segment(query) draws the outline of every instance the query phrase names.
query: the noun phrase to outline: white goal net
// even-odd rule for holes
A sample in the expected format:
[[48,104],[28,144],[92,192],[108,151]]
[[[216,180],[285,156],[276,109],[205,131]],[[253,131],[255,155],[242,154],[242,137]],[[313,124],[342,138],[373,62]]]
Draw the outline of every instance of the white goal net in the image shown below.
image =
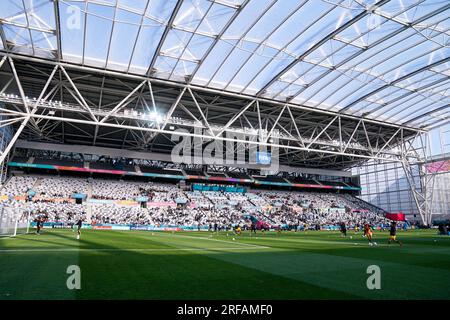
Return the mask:
[[19,234],[26,234],[29,230],[30,216],[29,211],[22,208],[17,208],[6,206],[0,206],[0,237],[5,236],[15,236]]

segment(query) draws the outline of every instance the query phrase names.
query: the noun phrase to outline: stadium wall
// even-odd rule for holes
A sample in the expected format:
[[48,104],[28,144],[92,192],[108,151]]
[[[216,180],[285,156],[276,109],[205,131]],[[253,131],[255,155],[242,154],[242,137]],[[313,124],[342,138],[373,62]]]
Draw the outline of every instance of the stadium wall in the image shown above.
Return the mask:
[[432,211],[434,219],[438,220],[442,219],[443,220],[450,219],[450,207],[449,203],[450,195],[450,171],[448,172],[442,173],[435,175],[434,193],[434,197],[432,205]]
[[[403,212],[408,220],[419,220],[420,216],[413,198],[410,187],[406,178],[405,173],[401,165],[397,163],[385,163],[377,164],[373,162],[369,162],[365,165],[354,169],[353,173],[360,176],[361,188],[361,198],[365,201],[381,208],[389,212]],[[414,181],[416,188],[421,189],[420,177],[414,175]]]

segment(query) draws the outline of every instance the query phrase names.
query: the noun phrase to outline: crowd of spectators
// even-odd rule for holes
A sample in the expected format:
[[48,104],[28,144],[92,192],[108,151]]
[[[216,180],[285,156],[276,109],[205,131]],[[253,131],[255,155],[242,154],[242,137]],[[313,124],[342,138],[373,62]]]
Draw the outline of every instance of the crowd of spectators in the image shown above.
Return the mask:
[[38,185],[33,188],[37,195],[43,198],[71,198],[72,195],[77,193],[86,194],[89,183],[88,183],[87,179],[75,178],[55,177],[50,178],[42,178],[38,180]]
[[[34,216],[45,215],[47,220],[56,222],[72,220],[90,214],[90,220],[95,223],[131,224],[146,225],[180,225],[196,227],[215,225],[222,229],[237,224],[247,225],[250,221],[261,221],[268,225],[281,226],[298,229],[306,229],[312,226],[325,226],[338,225],[343,222],[349,226],[361,226],[367,222],[373,225],[382,225],[388,222],[379,209],[349,194],[313,192],[254,190],[249,189],[244,193],[219,191],[184,191],[175,184],[151,182],[146,183],[130,181],[88,179],[61,177],[12,176],[1,190],[1,195],[8,196],[2,203],[9,202],[9,205],[26,208]],[[36,197],[24,203],[12,197],[25,195],[31,190],[36,191]],[[83,193],[87,196],[83,204],[75,204],[70,198],[73,193]],[[87,205],[90,199],[111,200],[131,200],[131,205],[109,201]],[[147,206],[134,202],[137,197],[146,197],[151,205]],[[60,202],[53,202],[50,198],[58,198]]]

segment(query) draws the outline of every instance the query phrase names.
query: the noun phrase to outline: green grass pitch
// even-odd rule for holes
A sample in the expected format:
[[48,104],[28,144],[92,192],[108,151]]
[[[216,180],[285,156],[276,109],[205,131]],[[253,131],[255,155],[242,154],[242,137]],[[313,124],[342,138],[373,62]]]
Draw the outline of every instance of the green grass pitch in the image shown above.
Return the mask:
[[[349,231],[348,238],[341,238],[339,232],[322,231],[269,233],[250,236],[248,231],[239,236],[224,232],[218,234],[207,232],[175,232],[83,230],[81,241],[77,240],[72,230],[45,229],[42,235],[28,234],[10,238],[0,238],[0,300],[7,299],[450,299],[450,237],[438,236],[435,230],[418,230],[400,231],[397,238],[404,242],[404,247],[387,243],[388,232],[373,232],[377,247],[369,247],[366,239]],[[78,265],[81,271],[81,290],[69,290],[65,284],[69,276],[66,272],[68,265]],[[381,290],[368,290],[366,283],[368,276],[367,267],[371,265],[378,265],[381,270]]]

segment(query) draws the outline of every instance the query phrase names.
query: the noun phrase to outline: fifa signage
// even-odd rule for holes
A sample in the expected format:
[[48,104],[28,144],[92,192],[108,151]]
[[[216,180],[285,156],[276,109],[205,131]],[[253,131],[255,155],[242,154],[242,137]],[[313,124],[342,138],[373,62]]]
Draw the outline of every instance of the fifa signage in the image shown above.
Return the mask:
[[257,152],[256,156],[257,162],[258,164],[269,165],[271,164],[271,154],[267,152]]

